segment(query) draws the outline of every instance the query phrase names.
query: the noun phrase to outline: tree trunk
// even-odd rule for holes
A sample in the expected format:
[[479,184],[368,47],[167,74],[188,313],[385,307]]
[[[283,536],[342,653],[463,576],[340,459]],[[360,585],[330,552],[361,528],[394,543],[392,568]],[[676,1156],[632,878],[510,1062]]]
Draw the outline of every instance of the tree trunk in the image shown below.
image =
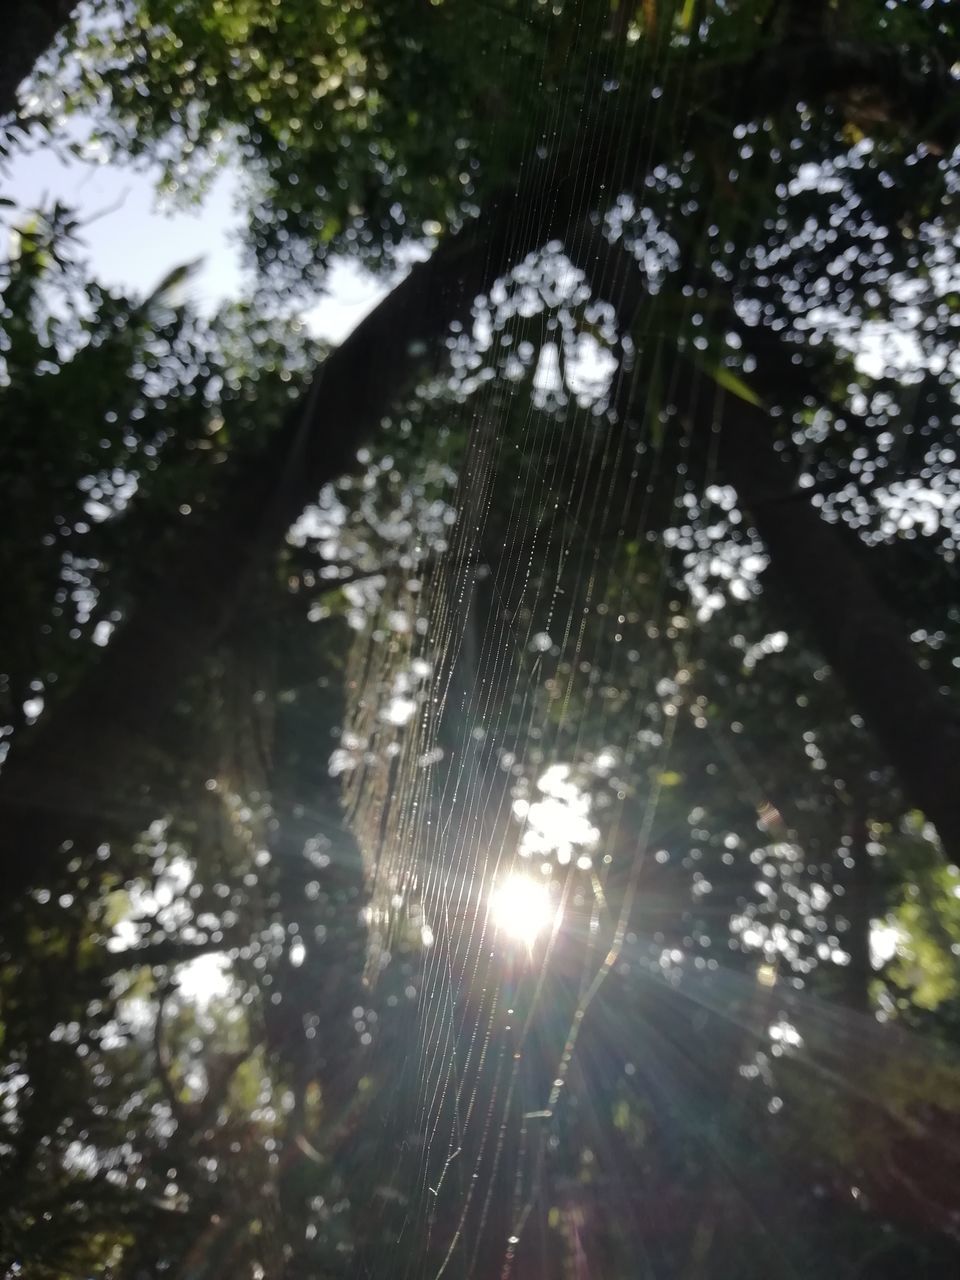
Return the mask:
[[[960,714],[929,673],[920,667],[901,623],[874,585],[865,562],[838,528],[825,522],[805,496],[790,493],[795,477],[786,460],[774,450],[772,422],[761,410],[727,396],[715,427],[718,465],[738,493],[765,545],[781,589],[794,599],[805,620],[805,626],[897,772],[906,797],[931,820],[952,860],[960,857]],[[702,410],[693,414],[696,429],[705,441],[711,428]]]
[[[901,621],[875,586],[868,567],[869,550],[861,551],[843,529],[825,522],[797,484],[795,470],[775,446],[777,424],[766,410],[716,386],[683,355],[676,355],[681,367],[672,398],[678,415],[690,432],[690,451],[701,467],[711,458],[721,476],[734,487],[771,557],[769,569],[782,595],[794,601],[810,638],[822,654],[898,774],[906,798],[933,822],[943,845],[953,860],[960,859],[960,711],[927,670],[920,668]],[[642,275],[631,254],[597,236],[575,258],[599,296],[612,296],[622,328],[628,333],[646,296]]]

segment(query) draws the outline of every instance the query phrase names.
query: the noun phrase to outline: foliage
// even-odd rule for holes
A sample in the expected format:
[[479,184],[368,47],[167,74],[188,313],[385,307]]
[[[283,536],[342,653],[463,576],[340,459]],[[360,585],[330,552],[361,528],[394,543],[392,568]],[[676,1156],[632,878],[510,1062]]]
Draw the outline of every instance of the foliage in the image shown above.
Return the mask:
[[[131,740],[124,774],[72,812],[68,847],[46,848],[42,822],[22,842],[38,868],[30,891],[0,907],[0,1247],[10,1272],[44,1276],[420,1274],[599,1274],[875,1276],[955,1263],[958,1222],[944,1189],[956,1174],[959,914],[951,831],[917,810],[911,759],[949,742],[960,657],[956,595],[956,164],[951,148],[956,22],[948,5],[809,5],[735,3],[271,4],[95,4],[37,81],[51,111],[87,112],[115,154],[163,159],[168,182],[186,186],[228,154],[248,165],[261,288],[310,284],[337,253],[388,268],[426,238],[472,286],[499,201],[560,202],[564,164],[583,179],[583,206],[559,236],[510,262],[453,332],[437,321],[434,360],[396,388],[383,430],[276,545],[235,550],[236,601],[144,740]],[[251,303],[206,322],[176,302],[177,276],[141,302],[103,290],[77,261],[68,210],[25,221],[2,283],[2,464],[10,518],[3,535],[3,718],[13,766],[47,759],[46,809],[74,803],[58,786],[57,719],[109,660],[185,554],[330,387],[322,375],[293,410],[316,354],[300,333]],[[538,878],[560,923],[554,933],[510,951],[491,919],[491,891],[518,868]],[[799,49],[820,53],[836,79],[801,99]],[[91,715],[124,733],[125,708],[102,704]],[[647,142],[629,162],[604,137]],[[314,451],[354,439],[346,419]],[[956,811],[947,759],[940,813]],[[904,710],[891,746],[887,705]]]
[[[97,113],[97,138],[118,154],[161,158],[172,189],[196,190],[196,175],[238,150],[252,184],[251,242],[260,260],[292,285],[335,251],[387,263],[410,238],[436,237],[470,217],[503,187],[509,188],[524,154],[535,146],[562,153],[596,113],[635,113],[657,84],[687,75],[688,63],[702,59],[716,69],[769,40],[766,6],[663,3],[644,7],[598,0],[557,3],[442,3],[315,4],[165,0],[148,5],[98,3],[55,65],[43,91],[57,108],[76,111],[109,100],[110,110]],[[870,4],[845,5],[849,33],[865,29],[886,48],[935,39],[947,66],[958,36],[946,6],[901,3],[876,19]],[[503,73],[518,83],[536,85],[538,101],[532,122],[513,112]],[[735,200],[718,228],[724,238],[741,219]],[[872,127],[885,104],[869,103]],[[670,128],[670,114],[662,112],[658,127]]]

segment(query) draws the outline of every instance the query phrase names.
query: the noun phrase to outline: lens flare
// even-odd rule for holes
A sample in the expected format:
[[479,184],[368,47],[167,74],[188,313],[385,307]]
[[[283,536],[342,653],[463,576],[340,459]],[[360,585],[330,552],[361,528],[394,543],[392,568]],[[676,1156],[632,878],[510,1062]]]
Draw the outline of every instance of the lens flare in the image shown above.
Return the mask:
[[491,892],[490,901],[491,919],[499,932],[529,947],[551,923],[555,913],[548,884],[523,874],[512,874],[496,885]]

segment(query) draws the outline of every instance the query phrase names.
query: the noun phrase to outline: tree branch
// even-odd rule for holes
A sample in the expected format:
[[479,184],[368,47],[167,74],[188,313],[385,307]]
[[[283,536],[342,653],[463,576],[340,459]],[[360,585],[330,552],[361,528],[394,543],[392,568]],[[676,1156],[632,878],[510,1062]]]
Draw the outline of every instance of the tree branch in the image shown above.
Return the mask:
[[[935,825],[943,845],[954,859],[960,858],[960,713],[929,673],[919,666],[901,621],[874,584],[866,560],[843,531],[823,520],[805,493],[797,488],[795,470],[775,446],[776,424],[766,410],[715,387],[715,394],[703,394],[704,373],[678,352],[684,375],[675,379],[673,398],[676,412],[690,432],[701,464],[712,457],[720,473],[736,490],[770,555],[770,569],[785,597],[796,601],[805,628],[898,773],[905,794]],[[614,295],[619,322],[628,332],[646,295],[642,273],[631,254],[597,235],[593,243],[568,252],[600,296]],[[797,494],[793,502],[781,500],[789,492]]]
[[[279,545],[289,527],[322,486],[353,467],[358,447],[370,438],[454,322],[468,322],[474,299],[531,252],[583,225],[586,215],[624,190],[637,189],[652,168],[673,158],[679,142],[670,129],[648,134],[642,112],[623,122],[614,103],[582,126],[575,155],[563,152],[527,165],[517,183],[491,200],[482,217],[445,243],[401,283],[324,362],[309,392],[262,450],[237,463],[217,505],[187,525],[169,573],[138,604],[82,684],[41,720],[37,730],[16,744],[0,778],[0,855],[6,862],[7,894],[16,894],[43,875],[49,859],[66,840],[92,840],[106,803],[127,815],[152,816],[159,802],[144,786],[131,781],[129,766],[155,738],[157,722],[243,605],[243,587],[260,556]],[[891,50],[832,49],[826,62],[782,51],[706,68],[677,85],[677,112],[688,121],[682,146],[703,145],[716,135],[718,114],[724,126],[787,108],[801,98],[809,102],[870,79],[889,81]],[[958,93],[940,98],[940,116],[956,121]],[[576,161],[584,153],[591,157],[586,171]]]

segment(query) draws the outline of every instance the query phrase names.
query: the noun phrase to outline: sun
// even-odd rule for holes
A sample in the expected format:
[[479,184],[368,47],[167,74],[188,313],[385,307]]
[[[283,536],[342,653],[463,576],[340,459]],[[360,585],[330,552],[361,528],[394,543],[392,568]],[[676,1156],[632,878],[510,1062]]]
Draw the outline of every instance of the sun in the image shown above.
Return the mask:
[[555,914],[548,884],[524,874],[514,873],[495,885],[490,896],[490,912],[492,921],[499,932],[516,941],[531,947],[536,939],[553,921]]

